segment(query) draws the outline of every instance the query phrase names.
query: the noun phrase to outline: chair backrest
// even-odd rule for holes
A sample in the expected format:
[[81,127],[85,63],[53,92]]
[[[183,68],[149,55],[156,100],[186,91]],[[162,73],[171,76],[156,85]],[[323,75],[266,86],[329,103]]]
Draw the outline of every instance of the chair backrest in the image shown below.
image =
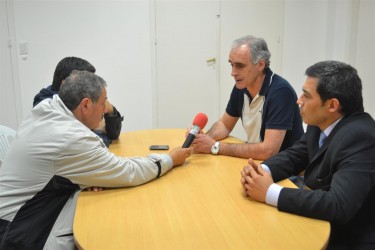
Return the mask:
[[7,152],[10,146],[13,139],[16,135],[16,131],[11,128],[4,126],[0,125],[0,167],[5,158]]

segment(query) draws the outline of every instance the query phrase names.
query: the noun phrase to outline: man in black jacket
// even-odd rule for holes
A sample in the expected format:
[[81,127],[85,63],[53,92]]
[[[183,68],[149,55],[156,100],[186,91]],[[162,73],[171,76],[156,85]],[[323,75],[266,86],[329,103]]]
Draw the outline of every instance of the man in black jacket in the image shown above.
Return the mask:
[[[52,85],[49,85],[48,87],[41,89],[39,93],[34,97],[33,106],[34,107],[39,103],[45,99],[50,98],[55,94],[58,94],[61,85],[64,81],[71,73],[73,70],[86,71],[90,72],[95,73],[96,69],[92,64],[85,60],[80,58],[74,57],[66,57],[61,60],[57,65],[54,73]],[[108,148],[113,139],[117,139],[119,136],[121,131],[123,118],[118,110],[107,100],[106,104],[106,108],[107,112],[104,114],[104,118],[98,128],[93,130],[103,141]]]
[[[300,107],[300,112],[304,122],[309,125],[304,136],[290,148],[267,160],[258,165],[251,158],[241,173],[241,183],[246,194],[258,201],[276,206],[279,210],[313,218],[329,221],[331,225],[331,233],[327,249],[375,249],[375,123],[372,117],[364,112],[361,81],[355,69],[349,65],[334,61],[325,61],[314,64],[306,70],[307,78],[303,86],[303,93],[297,101]],[[296,189],[284,188],[274,183],[290,176],[298,174],[304,171],[304,181],[306,188]]]

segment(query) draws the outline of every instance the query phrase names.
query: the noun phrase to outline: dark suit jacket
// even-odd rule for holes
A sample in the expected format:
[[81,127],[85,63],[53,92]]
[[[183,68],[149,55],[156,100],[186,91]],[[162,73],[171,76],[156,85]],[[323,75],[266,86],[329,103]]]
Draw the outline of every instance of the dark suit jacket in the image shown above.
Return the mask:
[[269,167],[275,182],[297,174],[305,169],[305,183],[311,190],[283,188],[279,195],[278,206],[279,210],[317,219],[326,220],[331,223],[331,233],[328,248],[336,248],[375,249],[375,123],[372,117],[366,113],[358,113],[343,117],[335,127],[320,149],[318,145],[320,131],[319,127],[309,126],[304,136],[290,148],[263,162]]

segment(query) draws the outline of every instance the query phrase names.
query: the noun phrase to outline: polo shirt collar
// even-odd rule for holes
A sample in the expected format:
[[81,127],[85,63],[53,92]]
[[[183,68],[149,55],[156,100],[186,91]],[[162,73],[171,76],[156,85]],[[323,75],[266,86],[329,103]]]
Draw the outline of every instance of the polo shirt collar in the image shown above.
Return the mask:
[[[265,69],[265,77],[262,86],[261,90],[259,91],[259,95],[265,96],[265,95],[269,88],[272,82],[272,78],[274,74],[270,68],[266,68],[268,69]],[[242,90],[244,94],[245,94],[251,99],[250,93],[248,92],[247,88],[245,88]]]

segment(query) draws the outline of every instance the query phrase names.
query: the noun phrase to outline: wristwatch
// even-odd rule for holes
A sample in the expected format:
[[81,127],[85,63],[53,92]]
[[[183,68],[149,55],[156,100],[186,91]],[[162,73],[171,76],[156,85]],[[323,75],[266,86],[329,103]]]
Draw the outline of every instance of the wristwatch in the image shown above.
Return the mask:
[[217,155],[219,151],[220,147],[220,142],[215,142],[213,146],[211,148],[211,152],[213,155]]

